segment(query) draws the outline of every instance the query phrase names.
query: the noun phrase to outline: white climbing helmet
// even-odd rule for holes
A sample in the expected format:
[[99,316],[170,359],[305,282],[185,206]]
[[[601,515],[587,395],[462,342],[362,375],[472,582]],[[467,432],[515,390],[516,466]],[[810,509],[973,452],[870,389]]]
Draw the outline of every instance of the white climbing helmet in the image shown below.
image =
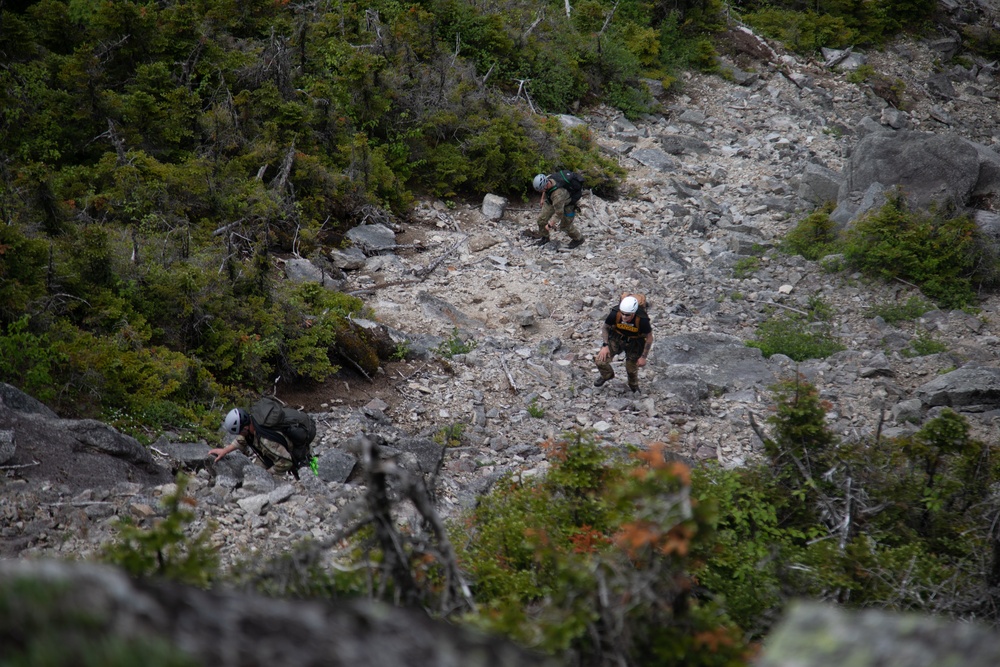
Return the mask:
[[223,429],[227,432],[233,435],[238,435],[242,430],[250,421],[249,414],[245,411],[239,408],[233,408],[227,415],[223,424]]
[[619,307],[620,312],[627,314],[633,314],[637,312],[639,305],[638,300],[632,296],[626,296],[621,301]]
[[532,183],[534,188],[537,192],[541,192],[544,190],[548,180],[548,177],[544,174],[539,173],[535,176]]

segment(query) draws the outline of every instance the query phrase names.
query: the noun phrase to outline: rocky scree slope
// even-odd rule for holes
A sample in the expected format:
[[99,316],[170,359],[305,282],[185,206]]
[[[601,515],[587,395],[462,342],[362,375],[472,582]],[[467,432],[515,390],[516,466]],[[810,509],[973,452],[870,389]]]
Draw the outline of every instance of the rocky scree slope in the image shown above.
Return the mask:
[[[574,428],[585,428],[609,448],[664,442],[680,457],[736,467],[760,454],[760,443],[749,425],[749,414],[767,415],[770,384],[799,372],[816,385],[830,405],[829,426],[844,439],[871,436],[884,419],[883,434],[902,433],[950,403],[966,412],[979,438],[996,440],[999,299],[990,294],[977,314],[935,311],[897,328],[867,314],[872,305],[903,302],[918,292],[909,285],[872,282],[773,250],[782,235],[817,205],[815,189],[803,188],[804,175],[818,167],[839,173],[860,136],[874,124],[956,134],[995,148],[999,145],[996,66],[979,62],[970,70],[935,72],[940,43],[904,42],[865,57],[877,72],[905,84],[905,112],[893,107],[871,85],[850,83],[846,72],[771,49],[733,55],[730,76],[687,75],[680,94],[663,98],[663,112],[632,122],[605,108],[563,122],[588,124],[604,149],[630,171],[621,198],[610,202],[586,193],[579,218],[587,242],[568,251],[564,234],[540,249],[530,236],[538,204],[487,197],[483,205],[422,201],[407,220],[357,229],[353,251],[332,253],[344,273],[343,289],[359,292],[411,357],[370,380],[347,372],[314,396],[283,396],[306,406],[317,417],[320,475],[304,474],[300,481],[273,478],[234,453],[215,466],[205,464],[206,443],[157,442],[151,451],[164,468],[195,471],[188,492],[197,500],[195,528],[213,520],[224,563],[281,552],[304,538],[327,540],[351,520],[363,487],[358,481],[356,446],[361,433],[375,437],[406,466],[425,471],[443,463],[437,486],[440,512],[449,517],[470,506],[501,474],[538,475],[549,467],[541,442]],[[0,482],[0,546],[6,555],[88,557],[113,535],[112,522],[123,514],[148,523],[160,514],[159,500],[173,485],[130,482],[88,487],[86,480],[38,480],[12,469]],[[615,381],[595,389],[592,357],[600,344],[600,322],[624,290],[648,294],[656,340],[637,395],[627,390],[620,360]],[[802,310],[818,300],[831,309],[834,334],[847,349],[828,358],[797,363],[779,355],[766,359],[746,345],[762,321],[782,311]],[[922,333],[944,344],[946,352],[915,358],[902,353]],[[462,340],[470,349],[446,359],[434,351]],[[743,273],[750,256],[760,256],[754,271]],[[403,508],[399,522],[414,519]]]

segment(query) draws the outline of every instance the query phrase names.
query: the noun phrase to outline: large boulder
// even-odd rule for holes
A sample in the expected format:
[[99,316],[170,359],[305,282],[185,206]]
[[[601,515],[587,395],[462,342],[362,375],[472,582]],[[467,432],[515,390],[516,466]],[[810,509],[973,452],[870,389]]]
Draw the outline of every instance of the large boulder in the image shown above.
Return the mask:
[[47,482],[63,485],[71,492],[100,487],[109,488],[126,481],[146,486],[160,485],[173,480],[170,471],[155,462],[150,451],[136,440],[103,423],[90,419],[79,420],[54,418],[51,410],[32,407],[26,401],[17,404],[29,406],[29,412],[13,410],[5,404],[0,404],[0,431],[9,432],[5,465],[14,466],[18,477],[29,482]]
[[64,655],[51,664],[74,664],[70,651],[84,647],[95,649],[113,643],[151,647],[171,647],[194,664],[216,667],[272,667],[278,665],[326,665],[330,667],[507,667],[557,664],[503,639],[429,617],[422,610],[398,608],[371,601],[343,599],[337,601],[277,599],[231,591],[208,591],[164,582],[136,581],[117,569],[92,563],[51,561],[0,561],[0,624],[4,626],[5,657],[25,659],[24,647],[49,644],[47,655]]
[[908,131],[870,133],[858,142],[845,169],[844,179],[838,194],[838,202],[857,200],[876,183],[886,187],[900,186],[910,206],[920,209],[927,209],[933,204],[953,204],[960,209],[966,208],[977,191],[995,189],[997,184],[987,173],[981,186],[981,164],[993,165],[985,147],[977,148],[973,143],[954,136]]
[[996,368],[967,366],[937,377],[917,388],[917,396],[923,404],[929,407],[945,406],[967,411],[979,411],[1000,408],[1000,369]]
[[870,195],[899,185],[911,207],[925,210],[933,204],[952,204],[961,211],[968,211],[979,215],[987,212],[973,210],[978,202],[994,200],[1000,195],[1000,155],[991,148],[955,135],[944,134],[940,135],[909,131],[879,131],[866,134],[853,149],[851,159],[845,168],[843,182],[838,193],[838,206],[832,217],[842,224],[855,220],[871,208]]
[[988,626],[926,615],[892,613],[879,610],[851,611],[834,606],[811,602],[800,602],[790,605],[783,620],[768,637],[763,653],[754,663],[756,667],[925,667],[949,665],[968,667],[991,667],[1000,663],[1000,636]]

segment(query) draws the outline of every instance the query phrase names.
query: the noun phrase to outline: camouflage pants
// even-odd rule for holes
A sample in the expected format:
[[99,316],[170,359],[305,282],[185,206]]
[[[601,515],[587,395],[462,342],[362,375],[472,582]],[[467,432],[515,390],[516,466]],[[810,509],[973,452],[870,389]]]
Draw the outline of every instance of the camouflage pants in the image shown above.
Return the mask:
[[260,451],[255,451],[257,464],[275,474],[281,474],[290,471],[292,467],[292,457],[285,445],[265,438],[260,438],[255,445]]
[[[576,229],[575,222],[576,209],[575,205],[567,204],[564,209],[559,221],[559,229],[564,232],[573,240],[580,240],[584,236]],[[549,231],[546,227],[550,219],[557,212],[553,204],[545,203],[542,208],[540,215],[537,221],[538,230],[540,237],[549,237]]]
[[603,379],[610,380],[615,376],[611,363],[615,357],[624,352],[626,356],[625,365],[629,386],[634,389],[638,387],[638,360],[641,356],[646,342],[643,337],[627,338],[616,336],[610,336],[608,341],[609,355],[606,361],[602,363],[595,359],[595,363]]

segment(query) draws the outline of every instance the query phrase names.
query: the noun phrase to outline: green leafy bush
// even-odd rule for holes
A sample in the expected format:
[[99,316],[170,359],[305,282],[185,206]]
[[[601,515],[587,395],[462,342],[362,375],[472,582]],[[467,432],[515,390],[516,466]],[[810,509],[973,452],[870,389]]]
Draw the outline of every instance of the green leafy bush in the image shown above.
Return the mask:
[[55,398],[55,377],[58,377],[56,369],[67,361],[67,356],[60,354],[54,354],[47,335],[36,335],[29,330],[29,318],[24,316],[8,325],[5,335],[0,335],[0,377],[41,401],[46,402]]
[[538,404],[537,396],[528,404],[527,408],[529,415],[535,418],[540,418],[544,417],[545,413],[545,408]]
[[187,527],[195,518],[194,513],[183,506],[193,505],[195,501],[185,495],[188,479],[183,475],[177,475],[176,490],[163,499],[167,515],[149,528],[138,527],[127,517],[120,520],[118,540],[103,547],[103,557],[105,561],[119,566],[135,577],[161,577],[182,583],[206,588],[217,575],[219,562],[216,550],[211,544],[211,536],[214,531],[214,525],[210,524],[195,535],[188,534]]
[[982,559],[982,553],[996,553],[990,538],[995,508],[988,489],[1000,479],[1000,467],[988,447],[970,437],[969,425],[957,414],[947,409],[912,435],[897,439],[867,438],[844,443],[827,428],[826,413],[830,407],[819,398],[816,388],[798,377],[775,385],[776,412],[767,419],[770,434],[755,426],[764,441],[767,463],[728,471],[711,465],[698,470],[693,482],[697,499],[718,504],[717,546],[700,554],[704,566],[696,572],[700,582],[726,602],[731,614],[754,636],[764,635],[787,601],[802,596],[858,607],[874,607],[977,615],[985,591],[993,585],[992,556]]
[[933,337],[928,331],[919,331],[916,336],[912,339],[907,347],[900,351],[904,357],[912,357],[925,356],[944,352],[948,349],[946,344],[933,338]]
[[888,324],[895,325],[905,321],[911,321],[936,308],[934,304],[919,296],[910,296],[904,303],[893,302],[876,304],[866,312],[869,317],[880,316]]
[[689,572],[691,551],[711,548],[711,505],[692,501],[688,467],[664,456],[663,445],[655,445],[632,462],[614,461],[587,434],[575,433],[545,444],[553,467],[543,479],[501,481],[476,507],[463,530],[465,539],[455,539],[463,562],[473,578],[476,597],[485,606],[482,612],[466,620],[490,630],[504,632],[517,640],[573,660],[601,655],[604,660],[639,665],[740,665],[747,658],[737,632],[715,604],[693,594]]
[[901,194],[895,193],[880,210],[864,217],[847,232],[844,250],[846,260],[862,271],[887,280],[900,278],[919,286],[922,292],[945,308],[958,308],[975,303],[977,286],[996,279],[996,259],[980,237],[981,233],[973,220],[967,216],[947,218],[943,213],[909,212]]
[[825,358],[845,348],[832,334],[828,325],[805,316],[794,313],[788,313],[770,317],[758,326],[755,339],[747,342],[747,346],[759,348],[766,358],[776,354],[782,354],[796,361]]
[[464,340],[456,327],[448,338],[438,345],[434,350],[443,357],[450,359],[456,355],[462,354],[466,354],[471,351],[477,346],[477,342],[473,339]]
[[760,258],[756,256],[745,256],[736,261],[733,267],[733,274],[735,278],[740,279],[748,278],[760,269],[762,263]]
[[838,236],[836,224],[830,219],[829,215],[832,210],[832,205],[828,204],[807,216],[788,232],[782,241],[781,248],[784,252],[791,254],[797,254],[807,259],[815,261],[825,256],[838,252]]
[[782,42],[787,48],[802,53],[814,53],[824,47],[833,48],[843,48],[859,42],[859,33],[842,17],[814,12],[810,10],[798,11],[776,7],[772,7],[747,13],[743,17],[746,22],[762,34]]

